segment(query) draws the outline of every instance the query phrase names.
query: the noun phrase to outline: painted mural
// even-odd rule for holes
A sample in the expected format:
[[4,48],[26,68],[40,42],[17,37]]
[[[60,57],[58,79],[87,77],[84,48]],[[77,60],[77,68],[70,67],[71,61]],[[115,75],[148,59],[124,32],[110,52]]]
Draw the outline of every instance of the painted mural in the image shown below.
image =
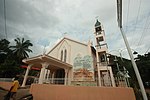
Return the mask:
[[87,55],[83,57],[82,58],[79,54],[74,60],[73,69],[73,75],[74,81],[93,81],[94,79],[94,73],[93,62],[93,58],[91,56]]

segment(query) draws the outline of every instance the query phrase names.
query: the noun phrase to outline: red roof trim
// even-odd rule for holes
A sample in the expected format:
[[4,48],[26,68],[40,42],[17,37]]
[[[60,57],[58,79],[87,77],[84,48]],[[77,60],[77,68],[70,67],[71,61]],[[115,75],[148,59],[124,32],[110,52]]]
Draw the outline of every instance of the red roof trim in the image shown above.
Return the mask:
[[[33,67],[30,68],[33,70],[41,70],[41,68]],[[29,66],[22,65],[19,67],[23,68],[27,68]]]

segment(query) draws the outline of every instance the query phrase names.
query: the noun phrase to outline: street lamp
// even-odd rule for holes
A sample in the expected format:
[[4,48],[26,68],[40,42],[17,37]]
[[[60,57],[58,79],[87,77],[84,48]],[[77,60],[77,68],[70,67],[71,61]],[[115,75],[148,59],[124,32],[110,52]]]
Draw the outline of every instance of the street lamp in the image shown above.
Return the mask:
[[123,71],[126,82],[128,87],[130,87],[129,78],[130,78],[128,70],[124,67],[123,66]]
[[124,33],[124,32],[122,28],[122,0],[117,0],[117,12],[118,18],[117,16],[118,24],[119,27],[123,38],[127,49],[130,57],[131,59],[132,64],[137,78],[139,84],[142,94],[144,100],[148,100],[145,90],[143,84],[142,80],[140,75],[136,64],[134,60],[133,54],[132,53],[128,42],[125,34]]

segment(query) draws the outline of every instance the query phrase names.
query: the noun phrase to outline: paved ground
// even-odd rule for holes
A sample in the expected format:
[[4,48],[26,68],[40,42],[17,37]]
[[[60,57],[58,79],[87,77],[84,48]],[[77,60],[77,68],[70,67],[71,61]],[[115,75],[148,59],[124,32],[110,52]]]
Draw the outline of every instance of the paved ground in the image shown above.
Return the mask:
[[[23,89],[18,89],[16,97],[18,99],[25,95],[29,94],[29,88],[25,88]],[[8,92],[8,91],[0,89],[0,100],[3,100],[3,98]]]
[[8,92],[1,89],[0,90],[0,100],[3,100],[4,95]]

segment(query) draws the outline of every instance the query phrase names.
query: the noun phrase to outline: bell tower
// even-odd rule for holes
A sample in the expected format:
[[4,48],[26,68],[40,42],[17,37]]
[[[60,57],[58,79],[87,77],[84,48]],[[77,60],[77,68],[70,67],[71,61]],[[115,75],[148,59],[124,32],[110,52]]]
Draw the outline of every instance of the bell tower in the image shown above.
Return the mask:
[[108,49],[107,44],[106,42],[104,29],[102,25],[99,21],[98,18],[95,24],[95,33],[94,31],[96,43],[95,48],[96,46],[96,54],[97,62],[96,66],[97,65],[98,81],[98,85],[101,86],[115,86],[114,78],[113,75],[111,67],[112,66],[108,66],[108,62],[109,58],[108,60],[107,55]]
[[98,18],[95,25],[95,32],[96,46],[94,47],[96,47],[98,62],[105,63],[106,63],[106,59],[105,56],[107,52],[107,44],[105,38],[105,34],[103,28],[101,24],[98,20]]

